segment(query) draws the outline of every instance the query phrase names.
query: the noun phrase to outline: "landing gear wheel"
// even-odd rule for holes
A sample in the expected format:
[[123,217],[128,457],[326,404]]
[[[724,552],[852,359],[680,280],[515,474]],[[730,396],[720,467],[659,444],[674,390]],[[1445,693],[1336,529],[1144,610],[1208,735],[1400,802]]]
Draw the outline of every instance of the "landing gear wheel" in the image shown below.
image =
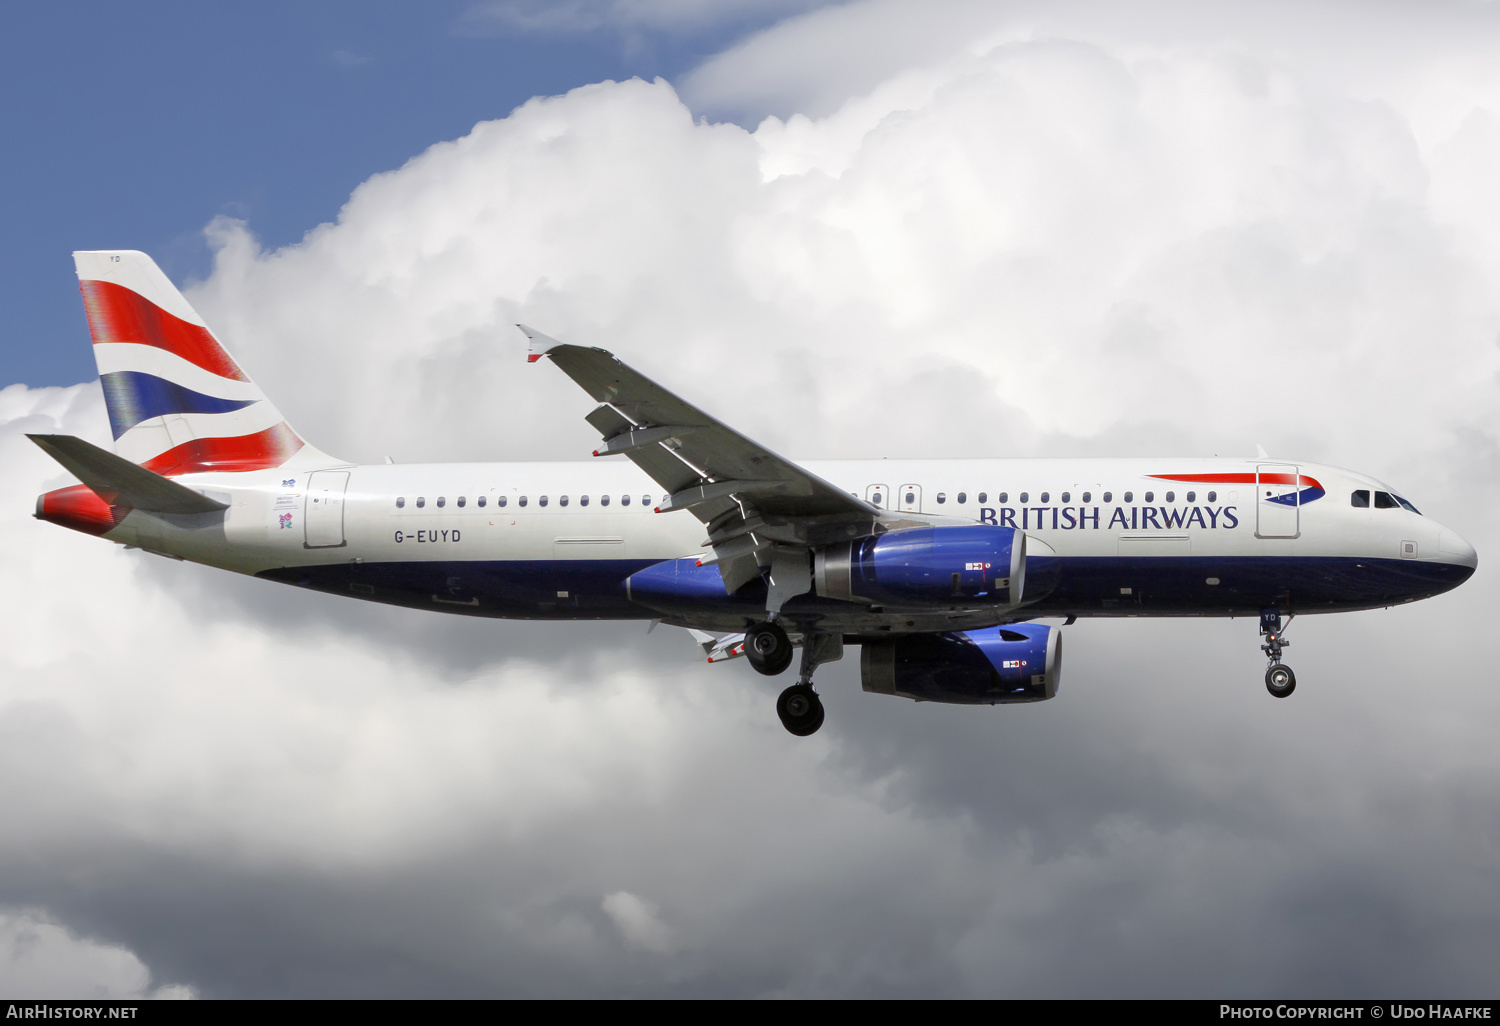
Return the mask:
[[1268,668],[1265,679],[1267,689],[1271,695],[1280,698],[1289,697],[1296,688],[1296,680],[1295,675],[1291,669],[1283,664],[1277,663]]
[[808,736],[814,733],[822,726],[825,716],[824,708],[819,698],[810,685],[798,684],[786,688],[777,699],[778,716],[786,729],[795,736]]
[[787,669],[792,659],[793,647],[784,629],[777,623],[768,621],[758,624],[747,631],[745,638],[746,655],[752,666],[761,674],[770,676],[779,675]]

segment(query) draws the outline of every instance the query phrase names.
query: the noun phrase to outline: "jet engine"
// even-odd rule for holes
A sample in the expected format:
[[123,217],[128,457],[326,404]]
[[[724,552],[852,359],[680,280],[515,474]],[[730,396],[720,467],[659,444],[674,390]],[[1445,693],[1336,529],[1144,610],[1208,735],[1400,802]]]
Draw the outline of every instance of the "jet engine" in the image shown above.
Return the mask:
[[1012,527],[977,526],[919,528],[892,532],[818,550],[814,558],[814,582],[817,594],[830,598],[911,606],[973,604],[1017,605],[1022,597],[1026,564],[1026,534]]
[[1005,704],[1046,700],[1055,696],[1059,683],[1061,663],[1061,631],[1053,627],[1030,624],[1017,624],[964,632],[906,635],[863,644],[861,660],[862,687],[865,691],[949,704]]

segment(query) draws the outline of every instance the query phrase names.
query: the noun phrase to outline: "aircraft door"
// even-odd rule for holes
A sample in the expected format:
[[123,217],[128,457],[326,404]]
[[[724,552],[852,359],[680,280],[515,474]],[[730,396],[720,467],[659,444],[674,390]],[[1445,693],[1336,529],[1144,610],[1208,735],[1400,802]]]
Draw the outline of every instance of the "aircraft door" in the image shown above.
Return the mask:
[[900,511],[920,512],[921,508],[922,495],[921,486],[917,484],[903,484],[897,493],[897,505]]
[[865,500],[875,506],[885,509],[891,508],[890,495],[890,489],[882,484],[872,484],[867,486]]
[[1259,464],[1257,468],[1256,503],[1256,536],[1260,538],[1297,538],[1300,533],[1300,506],[1299,467],[1294,465],[1274,464]]
[[319,471],[309,475],[304,510],[305,534],[305,548],[344,546],[344,514],[345,496],[349,475],[348,471]]

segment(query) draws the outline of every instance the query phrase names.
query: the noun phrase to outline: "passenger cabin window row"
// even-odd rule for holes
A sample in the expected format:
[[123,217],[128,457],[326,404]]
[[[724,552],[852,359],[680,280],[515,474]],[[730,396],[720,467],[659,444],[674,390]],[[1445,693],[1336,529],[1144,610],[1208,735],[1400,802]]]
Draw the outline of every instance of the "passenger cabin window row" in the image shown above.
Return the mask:
[[[998,505],[1007,505],[1010,501],[1010,493],[1001,491],[994,496]],[[1039,503],[1044,505],[1052,502],[1052,492],[1043,490],[1036,498]],[[1073,492],[1064,490],[1058,497],[1061,504],[1065,505],[1073,503]],[[1023,491],[1016,496],[1020,505],[1028,505],[1032,500],[1031,492]],[[1094,494],[1090,491],[1083,491],[1078,500],[1085,505],[1094,501]],[[969,496],[967,492],[960,491],[954,497],[957,504],[967,504]],[[1189,490],[1183,497],[1187,503],[1198,502],[1198,492]],[[1170,503],[1178,501],[1175,491],[1167,491],[1162,497],[1163,501]],[[934,497],[937,504],[947,504],[948,493],[939,491]],[[1100,497],[1103,503],[1114,502],[1114,492],[1105,490]],[[1149,503],[1156,501],[1155,491],[1146,491],[1142,497],[1144,502]],[[1205,494],[1206,502],[1218,502],[1217,490],[1211,490]],[[979,492],[976,496],[978,503],[983,504],[989,502],[989,492]],[[916,502],[916,493],[908,490],[905,494],[905,502],[910,505]],[[1125,491],[1122,498],[1125,503],[1134,502],[1134,491]],[[878,492],[871,495],[872,504],[881,506],[882,496]],[[1356,505],[1360,504],[1356,498]]]
[[[495,507],[506,508],[509,500],[505,494],[495,497]],[[633,496],[627,494],[619,496],[619,505],[627,507],[632,504]],[[420,509],[426,507],[427,501],[426,496],[416,496],[415,507]],[[406,507],[406,496],[398,496],[395,500],[395,508],[402,509]],[[650,494],[640,495],[640,505],[646,507],[651,505],[652,501]],[[438,496],[435,500],[436,507],[445,509],[447,501],[446,496]],[[487,506],[487,497],[482,495],[475,499],[476,507],[483,508]],[[580,495],[578,502],[579,506],[586,507],[590,504],[590,495]],[[602,506],[610,506],[612,499],[610,495],[601,495],[598,502]],[[460,496],[455,499],[455,505],[460,508],[466,508],[468,498]],[[563,507],[568,506],[571,498],[567,495],[560,495],[557,503]],[[522,495],[517,498],[517,506],[524,507],[528,506],[528,496]],[[546,495],[538,496],[538,505],[544,507],[548,506],[550,498]],[[662,495],[661,504],[668,503],[670,495]]]

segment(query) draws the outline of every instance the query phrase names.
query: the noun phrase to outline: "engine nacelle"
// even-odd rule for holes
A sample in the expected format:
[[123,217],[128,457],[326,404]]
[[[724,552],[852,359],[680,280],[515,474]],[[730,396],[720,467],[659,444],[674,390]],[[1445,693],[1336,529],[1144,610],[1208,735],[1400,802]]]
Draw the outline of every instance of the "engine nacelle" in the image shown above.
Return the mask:
[[1012,527],[977,526],[919,528],[892,532],[818,550],[814,558],[814,581],[817,594],[830,598],[918,606],[969,604],[1017,605],[1022,597],[1026,564],[1026,534]]
[[1048,700],[1057,694],[1061,665],[1061,630],[1046,625],[1015,624],[966,632],[908,635],[863,644],[861,661],[862,687],[866,691],[950,704],[1002,704]]

